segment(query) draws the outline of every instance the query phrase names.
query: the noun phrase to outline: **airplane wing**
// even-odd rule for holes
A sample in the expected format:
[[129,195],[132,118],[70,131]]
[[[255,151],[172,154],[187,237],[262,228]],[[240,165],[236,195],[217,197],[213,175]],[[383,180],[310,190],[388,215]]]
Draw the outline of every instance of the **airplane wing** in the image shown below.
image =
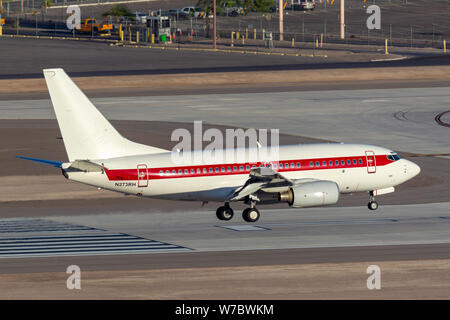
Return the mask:
[[238,188],[230,195],[228,200],[233,201],[241,200],[247,196],[252,194],[260,190],[267,189],[271,189],[287,187],[306,182],[310,182],[316,179],[297,179],[293,180],[286,177],[268,167],[256,167],[251,169],[249,176],[249,178],[243,186]]

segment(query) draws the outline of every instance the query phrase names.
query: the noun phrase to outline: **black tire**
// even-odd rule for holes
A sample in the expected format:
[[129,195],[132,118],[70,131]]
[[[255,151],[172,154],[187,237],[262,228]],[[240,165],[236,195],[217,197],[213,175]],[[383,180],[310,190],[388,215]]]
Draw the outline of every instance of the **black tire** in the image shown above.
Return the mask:
[[252,223],[258,221],[260,217],[260,215],[259,211],[255,208],[246,208],[243,212],[242,216],[245,221],[248,222]]
[[377,210],[378,206],[378,203],[375,201],[370,201],[368,204],[368,208],[371,210]]
[[216,211],[216,215],[218,219],[224,221],[228,221],[232,219],[234,214],[233,210],[228,206],[220,206]]

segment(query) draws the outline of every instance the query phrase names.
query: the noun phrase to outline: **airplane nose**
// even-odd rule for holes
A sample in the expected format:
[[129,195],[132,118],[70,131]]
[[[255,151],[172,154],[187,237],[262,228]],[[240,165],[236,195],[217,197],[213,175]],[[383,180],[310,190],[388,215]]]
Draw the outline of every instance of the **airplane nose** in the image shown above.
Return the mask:
[[416,176],[420,173],[421,169],[418,165],[410,161],[409,160],[408,167],[408,172],[411,176],[411,178]]

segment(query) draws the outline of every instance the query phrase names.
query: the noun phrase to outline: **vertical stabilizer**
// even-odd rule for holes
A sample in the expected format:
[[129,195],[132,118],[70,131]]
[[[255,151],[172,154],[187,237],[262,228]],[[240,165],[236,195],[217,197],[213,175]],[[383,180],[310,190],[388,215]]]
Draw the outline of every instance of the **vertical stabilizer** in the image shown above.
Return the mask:
[[167,150],[135,143],[121,136],[109,122],[97,109],[77,86],[68,76],[63,69],[44,69],[44,74],[54,109],[63,139],[66,150],[70,161],[88,159],[103,159],[135,155],[168,152]]

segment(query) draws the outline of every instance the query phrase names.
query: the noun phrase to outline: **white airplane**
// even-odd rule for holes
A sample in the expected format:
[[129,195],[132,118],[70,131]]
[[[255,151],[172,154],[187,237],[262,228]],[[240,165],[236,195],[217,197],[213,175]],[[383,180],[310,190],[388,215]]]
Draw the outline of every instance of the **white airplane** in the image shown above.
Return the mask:
[[[69,160],[64,162],[24,157],[19,158],[40,162],[60,168],[67,179],[108,190],[140,196],[167,199],[225,203],[215,211],[219,220],[229,220],[234,216],[229,202],[243,201],[250,206],[243,211],[243,219],[248,222],[256,222],[261,215],[255,207],[257,203],[263,204],[279,202],[286,202],[292,207],[310,207],[337,204],[340,193],[369,192],[368,208],[375,211],[378,206],[374,196],[394,192],[394,187],[418,175],[421,167],[412,162],[401,158],[391,150],[373,145],[329,143],[280,146],[278,160],[261,159],[251,162],[224,161],[220,163],[201,160],[181,165],[174,163],[170,151],[129,141],[117,132],[62,69],[45,69],[44,74]],[[248,148],[223,151],[248,154],[257,151]]]

